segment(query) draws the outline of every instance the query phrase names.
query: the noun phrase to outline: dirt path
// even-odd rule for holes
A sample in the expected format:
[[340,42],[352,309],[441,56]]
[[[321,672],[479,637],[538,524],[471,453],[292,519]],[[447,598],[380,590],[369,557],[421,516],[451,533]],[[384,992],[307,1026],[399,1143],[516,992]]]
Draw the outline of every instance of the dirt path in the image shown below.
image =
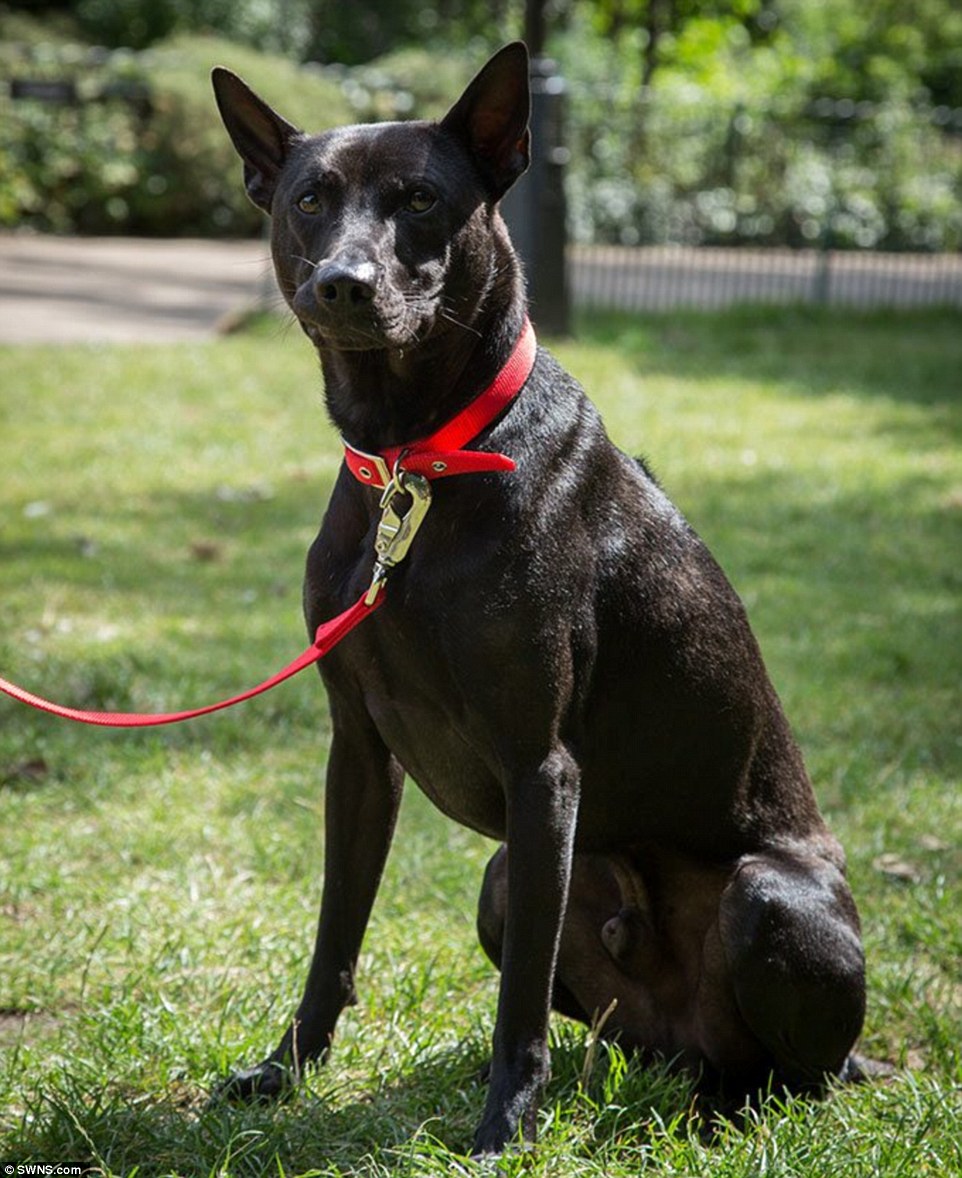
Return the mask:
[[119,238],[69,238],[0,234],[0,343],[99,342],[177,342],[210,338],[227,317],[265,297],[273,302],[277,295],[264,241],[143,240]]

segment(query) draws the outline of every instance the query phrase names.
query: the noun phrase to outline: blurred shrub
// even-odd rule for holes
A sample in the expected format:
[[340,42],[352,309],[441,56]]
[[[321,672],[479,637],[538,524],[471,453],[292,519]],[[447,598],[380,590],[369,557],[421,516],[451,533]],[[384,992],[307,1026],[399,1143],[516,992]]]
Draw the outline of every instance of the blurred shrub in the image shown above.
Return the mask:
[[[211,37],[175,37],[144,53],[98,51],[71,45],[5,46],[0,53],[0,65],[7,76],[75,80],[81,101],[71,106],[0,96],[0,225],[23,225],[56,232],[233,235],[255,234],[264,221],[243,194],[240,165],[218,117],[209,80],[210,67],[219,63],[234,69],[293,122],[316,131],[351,120],[354,114],[337,81],[299,69],[291,62]],[[149,115],[123,97],[132,88],[145,87],[151,96]]]
[[142,50],[176,34],[204,32],[273,52],[299,56],[306,46],[310,32],[308,0],[287,0],[282,9],[284,19],[279,19],[277,5],[259,0],[76,0],[72,7],[77,27],[84,39],[112,47],[123,46]]
[[[726,59],[696,77],[692,71],[666,71],[655,90],[634,85],[600,38],[573,36],[562,42],[562,70],[569,84],[569,214],[575,240],[632,244],[676,242],[688,244],[827,245],[837,248],[948,250],[962,248],[962,110],[924,108],[904,95],[877,102],[816,100],[775,58],[753,57],[754,73]],[[217,114],[208,78],[212,64],[228,64],[293,122],[311,131],[352,122],[442,115],[479,64],[476,56],[409,48],[357,67],[297,67],[289,60],[209,36],[174,35],[146,52],[100,50],[24,37],[17,43],[1,28],[0,70],[4,75],[75,79],[83,101],[70,108],[0,96],[0,223],[62,232],[230,235],[255,234],[264,222],[243,194],[240,168]],[[149,118],[116,92],[137,85],[150,89]]]
[[391,52],[364,65],[347,68],[326,65],[324,73],[340,79],[344,92],[354,107],[356,120],[370,120],[415,118],[434,119],[443,117],[481,64],[479,60],[463,52],[450,51],[445,53],[424,49],[408,48]]
[[568,85],[568,190],[571,231],[576,240],[630,244],[826,245],[835,248],[946,250],[962,248],[962,109],[931,105],[917,86],[894,86],[871,100],[825,97],[820,87],[828,72],[824,62],[813,64],[789,37],[754,46],[736,24],[706,20],[691,22],[651,88],[640,85],[640,63],[584,22],[551,42]]
[[962,111],[940,113],[906,103],[858,104],[825,100],[799,109],[715,103],[663,94],[643,94],[621,109],[611,101],[604,103],[605,119],[591,117],[582,94],[574,105],[569,182],[572,230],[577,240],[629,244],[736,244],[903,250],[952,250],[962,248]]
[[148,5],[139,0],[79,0],[73,7],[81,30],[96,43],[111,46],[121,45],[133,48],[143,48],[173,33],[178,26],[180,0],[152,0]]

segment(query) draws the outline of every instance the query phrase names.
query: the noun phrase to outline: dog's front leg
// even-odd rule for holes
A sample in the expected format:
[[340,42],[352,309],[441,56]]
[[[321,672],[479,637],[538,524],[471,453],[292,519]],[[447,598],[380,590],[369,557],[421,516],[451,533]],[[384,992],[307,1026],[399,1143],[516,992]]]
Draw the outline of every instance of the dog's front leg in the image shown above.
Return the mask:
[[571,755],[560,745],[544,760],[535,773],[516,776],[507,787],[508,898],[501,962],[502,971],[487,1102],[474,1144],[475,1155],[499,1153],[517,1136],[519,1128],[525,1141],[534,1140],[539,1098],[549,1073],[548,1024],[553,979],[568,890],[579,793],[579,771]]
[[323,893],[314,951],[302,1000],[292,1021],[274,1052],[257,1067],[233,1075],[224,1086],[227,1096],[243,1100],[272,1098],[287,1089],[306,1063],[322,1057],[329,1049],[338,1017],[345,1006],[355,1003],[354,976],[358,954],[391,842],[403,785],[403,770],[389,752],[364,709],[341,706],[331,697],[334,731],[327,772],[325,811],[325,856]]

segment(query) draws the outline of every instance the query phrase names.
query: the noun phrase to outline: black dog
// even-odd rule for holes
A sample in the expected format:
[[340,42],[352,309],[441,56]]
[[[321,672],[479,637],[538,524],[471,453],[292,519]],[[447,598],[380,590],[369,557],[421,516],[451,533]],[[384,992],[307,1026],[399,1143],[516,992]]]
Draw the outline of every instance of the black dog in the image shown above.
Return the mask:
[[[293,128],[228,71],[214,71],[215,92],[226,127],[244,163],[248,195],[273,218],[273,257],[281,290],[321,356],[329,413],[352,448],[308,560],[304,603],[311,629],[350,605],[370,584],[375,540],[383,557],[369,596],[384,603],[321,664],[335,726],[327,776],[325,883],[316,945],[302,1003],[275,1053],[226,1085],[238,1097],[274,1096],[304,1064],[327,1053],[341,1008],[353,1001],[355,964],[392,835],[405,771],[452,818],[504,843],[487,867],[477,920],[483,948],[502,971],[488,1095],[474,1149],[495,1153],[519,1133],[533,1137],[538,1099],[549,1070],[547,1031],[550,1008],[588,1022],[618,999],[605,1028],[630,1046],[672,1057],[733,1091],[775,1082],[810,1091],[847,1072],[864,1015],[864,966],[857,913],[844,877],[844,853],[823,824],[799,753],[737,596],[707,550],[643,467],[617,451],[578,384],[539,348],[524,386],[466,446],[482,468],[431,485],[415,473],[444,474],[444,455],[424,468],[423,440],[474,404],[526,337],[524,282],[496,204],[528,164],[527,51],[515,43],[493,57],[442,121],[348,127],[310,137]],[[410,511],[381,510],[373,485],[385,485]],[[392,571],[391,537],[400,529],[411,554]]]

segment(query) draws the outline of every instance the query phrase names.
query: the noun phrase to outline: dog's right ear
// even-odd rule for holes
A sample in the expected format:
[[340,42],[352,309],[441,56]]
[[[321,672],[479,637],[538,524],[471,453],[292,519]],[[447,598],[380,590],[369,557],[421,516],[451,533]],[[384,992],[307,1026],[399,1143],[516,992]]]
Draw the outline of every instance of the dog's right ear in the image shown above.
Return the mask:
[[302,132],[289,123],[258,96],[234,73],[222,67],[215,67],[211,75],[214,92],[220,114],[233,143],[244,164],[244,176],[247,193],[254,204],[269,214],[277,179],[286,160],[291,144],[302,137]]

